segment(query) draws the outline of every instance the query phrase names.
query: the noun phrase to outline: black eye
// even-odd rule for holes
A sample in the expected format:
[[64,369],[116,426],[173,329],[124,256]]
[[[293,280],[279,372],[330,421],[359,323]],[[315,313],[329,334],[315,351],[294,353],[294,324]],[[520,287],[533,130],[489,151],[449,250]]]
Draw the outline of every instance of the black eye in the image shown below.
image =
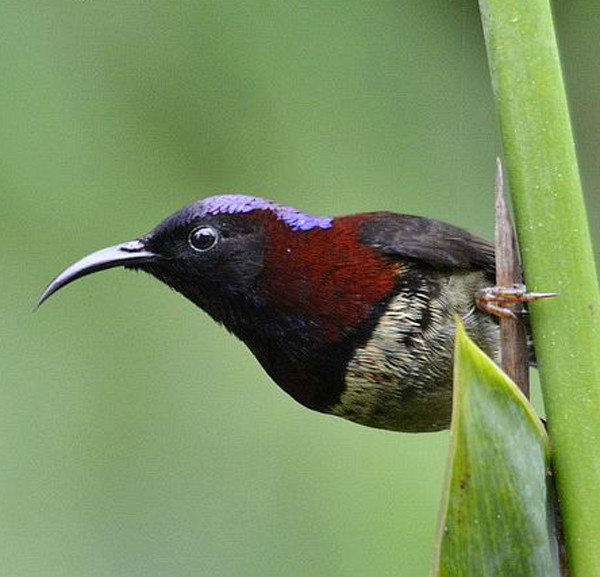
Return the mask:
[[188,242],[193,249],[200,252],[209,250],[211,248],[217,243],[218,237],[218,233],[214,228],[206,226],[202,226],[193,230],[189,235]]

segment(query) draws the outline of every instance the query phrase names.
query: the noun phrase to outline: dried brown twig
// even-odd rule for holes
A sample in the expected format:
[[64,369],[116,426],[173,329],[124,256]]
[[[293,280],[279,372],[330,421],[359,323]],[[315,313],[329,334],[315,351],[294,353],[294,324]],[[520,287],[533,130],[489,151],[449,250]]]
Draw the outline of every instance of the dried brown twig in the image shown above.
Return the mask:
[[[514,230],[505,199],[503,169],[501,160],[497,157],[495,184],[495,243],[496,265],[496,286],[510,286],[522,283],[521,267]],[[500,321],[501,335],[501,363],[503,369],[520,388],[527,398],[529,398],[529,356],[527,342],[527,330],[522,315],[522,304],[518,303],[514,305],[515,318],[507,317],[501,317]]]

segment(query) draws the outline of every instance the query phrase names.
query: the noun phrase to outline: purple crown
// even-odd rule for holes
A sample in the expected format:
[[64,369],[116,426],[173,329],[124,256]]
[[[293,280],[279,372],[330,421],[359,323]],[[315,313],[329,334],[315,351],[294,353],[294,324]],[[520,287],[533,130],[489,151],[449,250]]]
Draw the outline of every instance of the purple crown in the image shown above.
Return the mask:
[[247,213],[256,210],[268,210],[274,213],[278,219],[284,222],[294,230],[306,231],[315,228],[327,229],[331,227],[333,219],[329,217],[323,217],[307,214],[293,208],[284,206],[269,200],[247,195],[237,194],[226,194],[207,198],[200,202],[199,206],[204,214],[224,214]]

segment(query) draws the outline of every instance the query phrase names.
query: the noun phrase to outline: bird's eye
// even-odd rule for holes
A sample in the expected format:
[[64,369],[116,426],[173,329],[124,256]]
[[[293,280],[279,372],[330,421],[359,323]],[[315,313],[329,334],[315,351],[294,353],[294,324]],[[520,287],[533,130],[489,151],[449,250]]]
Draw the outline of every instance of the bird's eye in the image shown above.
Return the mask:
[[192,248],[197,251],[202,252],[209,250],[218,242],[218,233],[214,228],[206,226],[202,226],[193,230],[190,234],[188,240],[189,243]]

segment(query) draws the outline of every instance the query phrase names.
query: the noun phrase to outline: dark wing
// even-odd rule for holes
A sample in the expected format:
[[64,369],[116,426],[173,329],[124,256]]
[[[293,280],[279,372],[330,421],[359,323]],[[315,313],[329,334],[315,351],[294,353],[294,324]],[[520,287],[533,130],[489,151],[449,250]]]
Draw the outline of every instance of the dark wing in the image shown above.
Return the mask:
[[364,222],[361,228],[361,240],[389,255],[416,260],[436,269],[484,270],[493,277],[495,273],[494,247],[490,242],[458,227],[439,221],[415,216],[383,212],[374,214]]

